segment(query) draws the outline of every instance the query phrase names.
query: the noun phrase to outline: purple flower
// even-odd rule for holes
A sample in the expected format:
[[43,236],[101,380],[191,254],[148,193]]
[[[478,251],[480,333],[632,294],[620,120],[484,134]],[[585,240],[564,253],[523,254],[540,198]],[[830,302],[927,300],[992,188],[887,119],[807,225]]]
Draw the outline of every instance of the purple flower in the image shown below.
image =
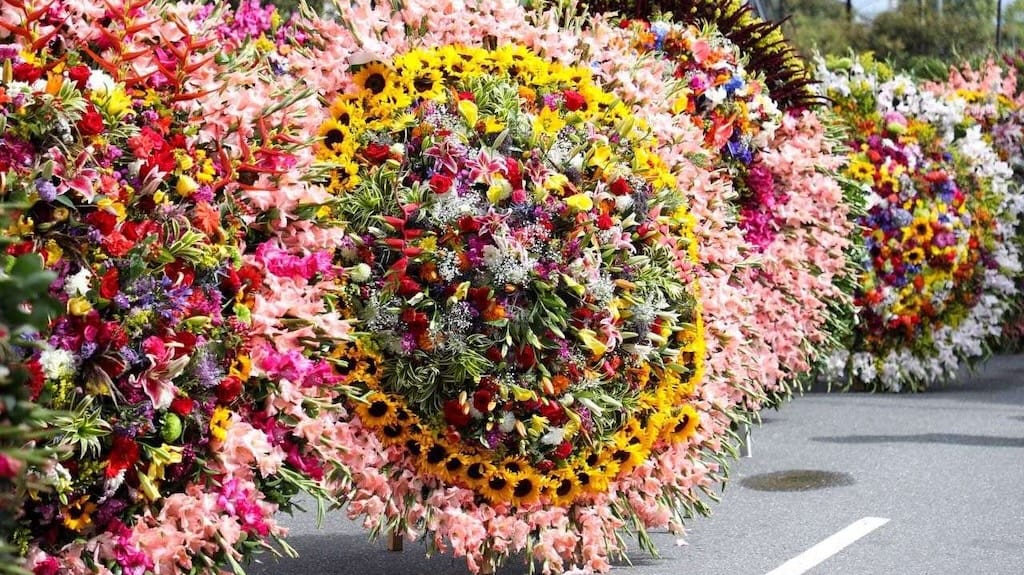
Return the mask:
[[57,188],[50,182],[39,178],[36,182],[36,189],[40,199],[46,202],[50,202],[56,199],[57,193]]

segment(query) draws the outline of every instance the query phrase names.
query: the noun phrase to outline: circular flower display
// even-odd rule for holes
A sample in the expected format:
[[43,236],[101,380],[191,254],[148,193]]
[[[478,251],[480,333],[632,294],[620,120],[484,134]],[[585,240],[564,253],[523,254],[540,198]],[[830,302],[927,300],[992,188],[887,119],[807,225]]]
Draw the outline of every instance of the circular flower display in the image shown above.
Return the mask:
[[1014,290],[1012,279],[1020,270],[1016,245],[1010,240],[1021,207],[1007,190],[1011,171],[964,115],[965,103],[962,99],[943,99],[917,89],[912,81],[866,59],[834,61],[829,69],[821,61],[819,75],[837,110],[854,130],[848,176],[870,191],[868,213],[862,219],[867,250],[858,298],[861,307],[860,322],[850,353],[835,354],[830,363],[830,376],[897,391],[905,387],[916,390],[956,374],[960,361],[973,361],[984,354],[986,340],[997,336]]
[[588,70],[549,63],[524,48],[512,45],[493,50],[454,46],[410,51],[387,63],[370,63],[353,74],[357,94],[341,96],[331,104],[331,118],[322,127],[324,160],[336,166],[330,185],[339,193],[332,209],[349,231],[340,253],[351,271],[337,303],[362,329],[342,354],[350,360],[349,384],[365,390],[365,401],[354,406],[360,421],[411,462],[421,476],[472,489],[484,502],[527,505],[539,502],[563,505],[608,490],[609,482],[643,462],[656,446],[683,441],[697,430],[698,416],[686,401],[697,380],[703,353],[700,319],[689,271],[695,254],[688,215],[673,190],[675,183],[626,107],[593,84]]

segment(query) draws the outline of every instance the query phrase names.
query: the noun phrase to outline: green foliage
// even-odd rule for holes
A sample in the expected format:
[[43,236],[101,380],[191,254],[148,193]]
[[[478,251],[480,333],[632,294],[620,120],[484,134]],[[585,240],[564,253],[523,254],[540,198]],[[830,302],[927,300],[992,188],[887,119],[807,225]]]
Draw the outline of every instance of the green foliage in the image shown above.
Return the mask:
[[[790,18],[784,26],[787,36],[805,57],[817,52],[828,54],[845,54],[851,52],[872,52],[881,60],[890,62],[898,69],[906,70],[917,76],[930,79],[944,78],[948,72],[948,62],[979,58],[991,52],[995,46],[995,6],[986,0],[944,0],[940,14],[937,0],[904,1],[895,9],[877,14],[870,22],[854,11],[848,19],[845,0],[788,0],[785,9]],[[1008,39],[1012,26],[1004,28],[1004,43]],[[1024,0],[1016,0],[1023,6],[1019,13],[1024,14]]]
[[[18,561],[18,549],[6,538],[13,530],[16,513],[21,509],[29,480],[24,471],[27,466],[45,463],[50,453],[32,447],[31,442],[44,434],[45,421],[52,415],[29,401],[34,373],[24,361],[41,344],[35,341],[48,324],[49,318],[60,311],[58,303],[47,294],[54,275],[44,269],[42,258],[37,254],[10,255],[5,251],[0,254],[0,575],[23,573]],[[0,250],[16,245],[16,239],[9,231],[16,219],[13,205],[0,203]]]

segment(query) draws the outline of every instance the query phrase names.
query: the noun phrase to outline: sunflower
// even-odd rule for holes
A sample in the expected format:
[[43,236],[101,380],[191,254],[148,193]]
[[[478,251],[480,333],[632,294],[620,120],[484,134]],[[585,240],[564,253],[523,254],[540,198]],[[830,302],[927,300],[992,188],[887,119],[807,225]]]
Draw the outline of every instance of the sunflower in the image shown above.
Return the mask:
[[873,183],[876,169],[873,164],[862,159],[859,158],[852,161],[848,167],[847,172],[851,178],[862,182]]
[[448,445],[442,441],[436,441],[431,445],[427,446],[422,455],[422,465],[425,470],[433,475],[442,477],[447,473],[446,466],[452,452]]
[[489,462],[476,455],[466,457],[463,476],[469,486],[476,488],[485,484],[490,476],[494,471],[494,466]]
[[513,504],[524,505],[535,503],[545,490],[545,486],[547,480],[531,468],[520,473],[511,476]]
[[923,263],[925,258],[925,253],[923,249],[919,247],[915,247],[904,254],[904,261],[912,265],[919,265]]
[[374,392],[368,396],[365,402],[360,402],[356,405],[355,410],[363,423],[370,427],[381,428],[385,426],[394,425],[397,423],[397,407],[393,400],[384,394],[379,392]]
[[394,85],[395,81],[394,74],[390,68],[384,64],[379,62],[371,62],[365,66],[354,75],[352,80],[367,97],[379,97],[387,92],[389,87]]
[[910,226],[904,230],[904,239],[911,237],[915,238],[919,244],[924,244],[932,240],[933,232],[931,221],[928,217],[917,217],[912,222]]
[[452,452],[444,462],[443,471],[438,475],[447,483],[451,483],[464,482],[465,472],[469,464],[468,459],[465,455],[457,452]]
[[97,507],[95,503],[89,501],[89,496],[83,496],[65,508],[63,515],[63,522],[65,527],[73,531],[80,533],[92,526],[92,521],[91,514],[96,511]]
[[638,442],[634,442],[622,435],[617,435],[613,444],[606,449],[610,454],[610,458],[618,465],[618,473],[628,473],[643,463],[649,451],[648,449]]
[[[341,124],[338,120],[331,118],[324,122],[320,127],[318,131],[318,136],[322,139],[323,145],[328,154],[336,156],[337,159],[351,158],[356,149],[357,141],[349,127]],[[335,159],[329,157],[326,159]]]
[[490,473],[486,475],[484,479],[479,485],[478,489],[479,493],[492,503],[506,503],[510,501],[515,487],[515,478],[518,476],[502,469],[492,467]]
[[570,504],[579,496],[581,489],[578,476],[572,468],[565,468],[553,472],[549,478],[550,489],[547,491],[552,504],[564,506]]
[[348,95],[337,97],[332,103],[330,107],[330,114],[336,123],[353,134],[358,133],[365,124],[364,111],[356,98]]
[[416,97],[426,100],[432,100],[436,101],[444,99],[445,92],[442,73],[437,67],[425,68],[413,71],[404,72],[402,78],[405,85],[405,90]]
[[459,47],[449,45],[440,50],[441,68],[444,75],[449,78],[461,78],[464,76],[474,76],[480,74],[483,62],[481,50],[476,49],[459,46]]
[[674,417],[670,418],[663,431],[666,440],[673,442],[681,442],[691,437],[696,431],[700,420],[699,415],[695,408],[690,405],[683,405]]

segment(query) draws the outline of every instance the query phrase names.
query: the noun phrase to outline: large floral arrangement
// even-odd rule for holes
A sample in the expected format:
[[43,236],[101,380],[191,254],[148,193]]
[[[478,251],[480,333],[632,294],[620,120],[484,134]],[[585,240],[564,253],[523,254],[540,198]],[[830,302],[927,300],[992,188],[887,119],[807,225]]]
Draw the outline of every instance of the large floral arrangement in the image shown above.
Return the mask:
[[[975,125],[980,126],[983,137],[992,144],[1002,160],[1008,163],[1013,170],[1017,189],[1024,170],[1024,97],[1018,90],[1017,68],[1000,65],[990,59],[976,69],[968,64],[951,67],[948,79],[942,82],[926,83],[923,88],[944,99],[963,100],[965,112],[964,127]],[[1004,327],[1005,346],[1012,348],[1019,347],[1024,339],[1024,304],[1018,295],[1014,307],[1008,315]],[[1024,241],[1024,233],[1018,232],[1015,237],[1018,244]],[[1018,278],[1018,294],[1024,287],[1024,278]]]
[[[339,195],[330,208],[349,233],[340,250],[342,263],[353,269],[339,288],[337,305],[344,315],[360,322],[351,344],[338,350],[351,364],[346,383],[365,391],[363,401],[353,404],[350,432],[373,450],[342,454],[361,490],[373,476],[388,479],[392,503],[376,518],[363,506],[370,524],[432,531],[474,562],[529,548],[546,560],[545,569],[558,568],[564,559],[601,568],[604,554],[587,523],[595,501],[607,508],[622,481],[657,453],[690,440],[700,420],[688,401],[699,379],[703,357],[703,333],[691,270],[696,246],[675,182],[646,138],[645,127],[620,102],[593,83],[589,70],[550,62],[517,45],[490,50],[452,45],[406,52],[387,62],[372,62],[353,71],[353,92],[331,101],[331,116],[321,128],[324,161],[334,167],[329,187]],[[577,524],[566,546],[548,540],[544,527],[554,519]],[[454,530],[452,508],[437,505],[441,498],[460,502],[459,517],[471,516],[475,531]],[[614,530],[617,520],[597,531]]]
[[[313,326],[303,323],[304,306],[295,291],[316,295],[319,278],[336,274],[328,257],[304,251],[295,237],[315,236],[315,230],[297,220],[299,204],[320,202],[316,189],[295,180],[288,170],[314,161],[301,137],[304,109],[317,103],[285,70],[287,64],[273,42],[229,41],[219,18],[196,5],[154,5],[138,1],[120,4],[6,2],[1,15],[6,41],[0,51],[6,73],[0,89],[6,195],[26,206],[18,222],[20,239],[8,252],[36,254],[56,276],[49,290],[67,312],[51,321],[47,347],[28,358],[36,374],[31,396],[46,406],[71,412],[50,421],[59,458],[27,470],[30,476],[48,479],[55,487],[48,493],[29,492],[12,535],[35,573],[124,573],[235,570],[248,554],[268,547],[284,533],[273,516],[301,488],[313,489],[325,468],[315,450],[332,440],[314,429],[338,382],[324,361],[277,347],[330,323],[326,313]],[[291,392],[300,384],[311,388],[303,397]],[[343,333],[346,326],[332,323],[330,332]]]
[[1010,239],[1020,208],[1008,192],[1009,168],[982,138],[978,127],[963,129],[963,100],[944,100],[917,89],[912,81],[866,59],[819,63],[819,74],[828,95],[853,129],[848,175],[871,191],[868,213],[863,219],[867,252],[858,298],[861,322],[850,352],[834,355],[829,376],[893,390],[917,390],[954,374],[961,361],[974,361],[985,353],[986,340],[997,335],[1013,289],[1012,279],[1020,270],[1016,247]]
[[[619,22],[619,31],[610,23],[595,17],[589,24],[603,44],[591,48],[609,78],[622,83],[623,72],[638,51],[645,72],[656,74],[655,81],[646,81],[627,91],[648,114],[663,114],[658,124],[663,141],[671,145],[678,125],[696,124],[705,137],[710,165],[721,168],[719,175],[728,185],[720,198],[734,213],[754,266],[737,269],[733,280],[752,301],[754,325],[744,328],[747,344],[758,350],[758,369],[752,370],[741,405],[755,410],[766,394],[781,397],[808,372],[815,359],[840,345],[840,334],[848,330],[852,289],[847,254],[854,246],[848,239],[853,224],[848,214],[859,203],[859,189],[840,186],[834,175],[844,160],[837,148],[839,141],[829,121],[823,121],[816,112],[801,110],[783,112],[768,90],[763,76],[745,67],[759,53],[745,54],[724,34],[705,22],[701,28],[664,19]],[[620,47],[626,42],[633,54]]]

